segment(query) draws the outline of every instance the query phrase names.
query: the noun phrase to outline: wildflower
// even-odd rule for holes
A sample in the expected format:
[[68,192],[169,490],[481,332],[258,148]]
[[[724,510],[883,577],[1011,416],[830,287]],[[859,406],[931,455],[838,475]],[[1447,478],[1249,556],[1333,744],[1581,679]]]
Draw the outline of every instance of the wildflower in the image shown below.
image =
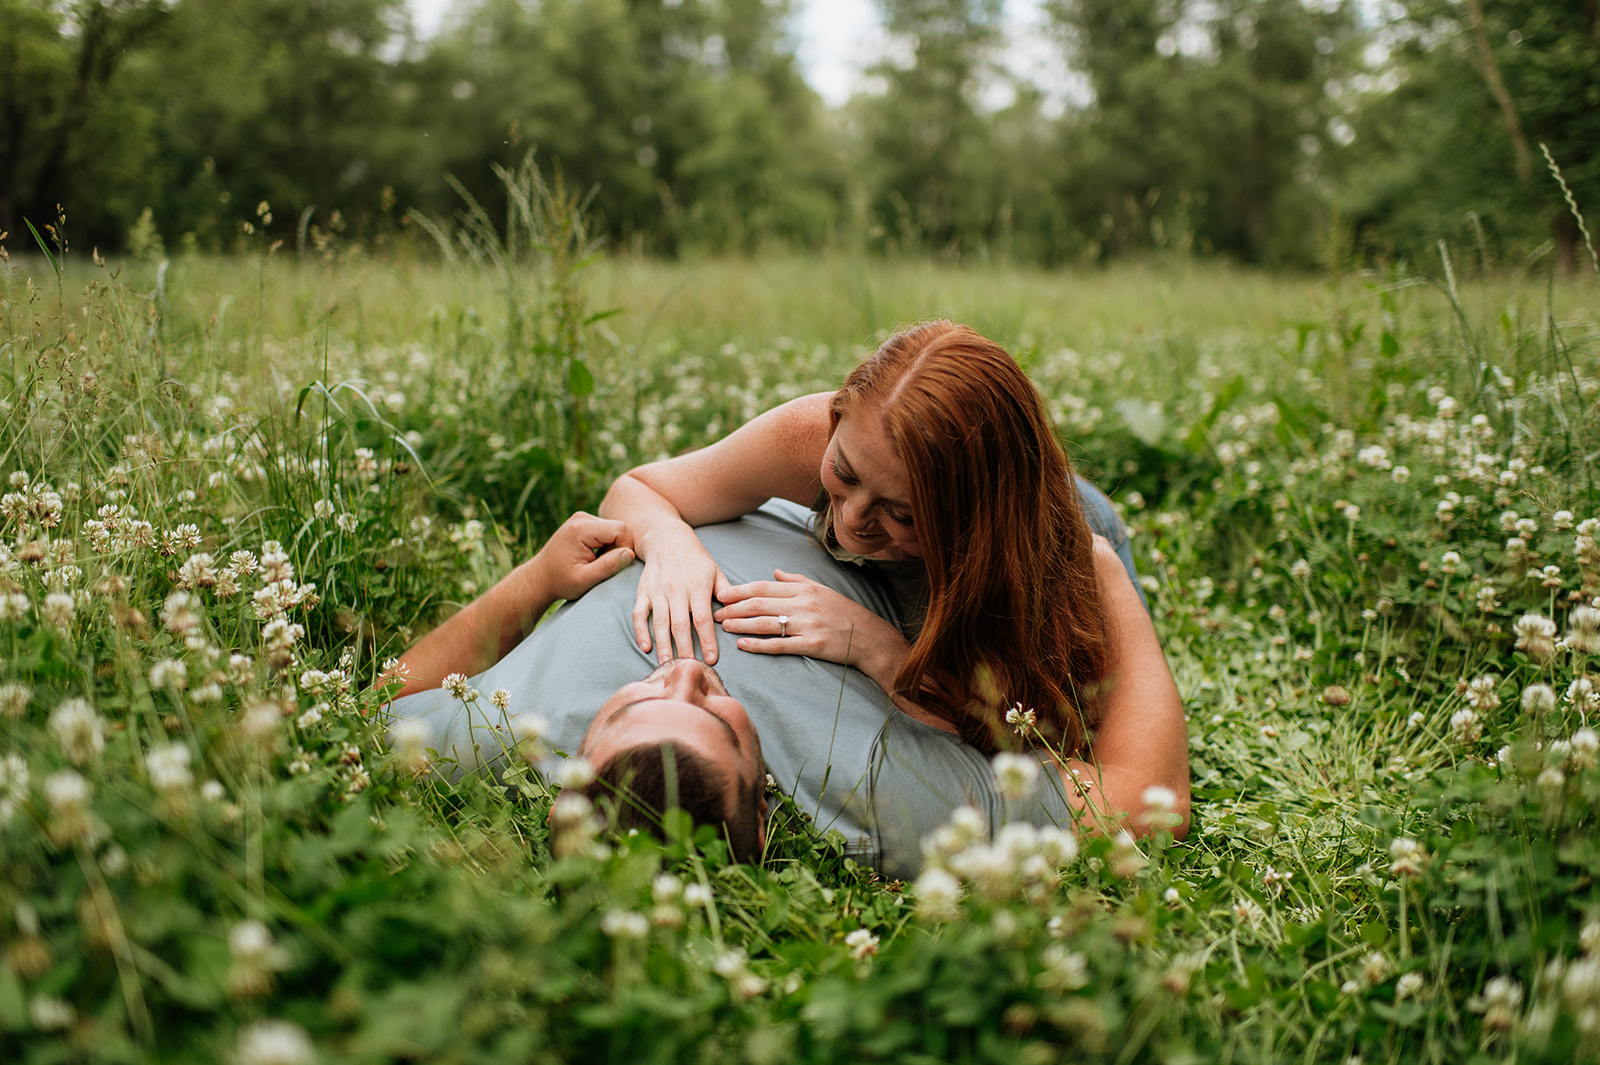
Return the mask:
[[714,898],[712,891],[707,885],[697,882],[686,885],[683,892],[683,900],[686,906],[703,907],[711,905]]
[[1421,711],[1411,713],[1407,720],[1407,729],[1413,729],[1419,728],[1425,721],[1425,716]]
[[866,929],[857,928],[845,936],[845,944],[850,950],[852,959],[859,961],[877,955],[881,939]]
[[1379,952],[1370,952],[1363,957],[1361,972],[1362,980],[1369,985],[1375,985],[1386,979],[1390,968],[1389,960]]
[[1398,837],[1392,841],[1389,848],[1391,859],[1391,872],[1400,877],[1415,877],[1421,874],[1423,864],[1427,859],[1426,851],[1416,840],[1405,837]]
[[60,702],[49,717],[49,729],[68,759],[74,763],[81,765],[100,755],[104,748],[105,721],[89,702],[81,698],[70,698]]
[[555,771],[555,779],[563,789],[576,791],[588,787],[595,779],[593,766],[586,757],[578,756],[565,759]]
[[62,769],[45,779],[43,787],[46,800],[52,815],[48,827],[52,840],[59,845],[88,840],[94,834],[94,826],[89,813],[88,806],[92,791],[91,784],[72,769]]
[[30,774],[27,762],[19,754],[9,753],[0,758],[0,828],[5,827],[12,819],[17,811],[27,799],[29,792]]
[[1524,712],[1534,715],[1543,715],[1554,710],[1556,703],[1556,695],[1554,691],[1548,684],[1539,683],[1528,686],[1523,692],[1521,698],[1521,706]]
[[602,826],[590,800],[578,790],[564,790],[552,805],[550,819],[552,830],[552,850],[558,858],[582,854],[597,855],[595,840]]
[[1248,897],[1244,897],[1236,901],[1233,907],[1233,912],[1237,918],[1253,927],[1257,926],[1265,916],[1264,912],[1259,904],[1255,900]]
[[[522,713],[511,720],[511,727],[519,755],[531,765],[544,758],[549,752],[544,740],[549,728],[548,721],[540,715],[532,713]],[[503,689],[496,692],[496,697],[502,693]]]
[[503,688],[497,688],[491,693],[490,698],[491,702],[495,707],[504,712],[508,709],[511,696],[509,691]]
[[289,967],[288,954],[275,943],[266,925],[256,919],[237,922],[229,931],[228,942],[232,963],[228,976],[228,991],[235,996],[247,997],[265,994],[271,987],[272,974]]
[[190,556],[178,571],[178,581],[186,588],[208,588],[216,585],[219,577],[214,558],[210,553],[198,552]]
[[962,891],[960,881],[946,870],[936,867],[928,867],[915,881],[913,893],[918,914],[926,919],[938,921],[951,920],[957,916]]
[[328,703],[317,703],[300,715],[295,722],[298,729],[307,730],[313,728],[322,721],[323,712],[327,707]]
[[1600,753],[1600,738],[1593,729],[1585,727],[1575,732],[1571,738],[1572,760],[1574,766],[1579,769],[1591,768],[1596,764],[1597,753]]
[[1348,521],[1353,524],[1359,521],[1361,514],[1361,508],[1352,503],[1346,505],[1342,510],[1342,516]]
[[1583,713],[1600,707],[1600,693],[1591,677],[1585,675],[1577,678],[1569,685],[1566,694],[1566,701]]
[[55,996],[45,995],[36,995],[30,1000],[29,1017],[35,1027],[44,1031],[69,1029],[76,1023],[77,1013],[72,1004]]
[[1585,654],[1600,654],[1600,611],[1586,605],[1575,608],[1568,617],[1567,644],[1572,650]]
[[1558,768],[1554,766],[1547,766],[1540,773],[1535,782],[1538,787],[1547,791],[1557,791],[1562,788],[1566,780],[1565,774]]
[[201,797],[208,802],[222,802],[226,797],[226,791],[221,782],[215,779],[208,779],[200,788]]
[[1037,758],[1003,751],[996,754],[992,762],[992,773],[997,790],[1004,799],[1015,802],[1024,800],[1033,793],[1040,774],[1040,768]]
[[1501,975],[1491,978],[1486,984],[1482,993],[1469,999],[1467,1005],[1470,1010],[1484,1013],[1484,1026],[1504,1031],[1514,1028],[1523,998],[1523,990],[1520,984],[1508,976]]
[[612,909],[607,911],[601,918],[601,929],[608,936],[614,939],[622,939],[635,940],[642,939],[648,934],[649,923],[643,915],[632,911]]
[[158,689],[166,689],[176,692],[182,692],[187,684],[187,666],[180,660],[168,658],[157,662],[152,668],[149,675],[149,681],[152,687]]
[[1048,989],[1075,990],[1087,986],[1089,979],[1087,960],[1083,954],[1070,950],[1063,944],[1049,944],[1039,955],[1044,967],[1038,978],[1039,985]]
[[1561,571],[1559,565],[1545,565],[1538,574],[1542,587],[1556,589],[1562,587]]
[[1181,895],[1177,888],[1173,887],[1168,887],[1163,894],[1163,900],[1165,904],[1171,908],[1177,908],[1181,905],[1182,899]]
[[1466,693],[1467,699],[1474,709],[1485,711],[1493,710],[1501,704],[1497,691],[1499,679],[1492,675],[1484,675],[1473,679],[1468,683]]
[[419,776],[428,769],[430,762],[427,746],[431,731],[426,723],[414,720],[404,720],[396,723],[391,732],[395,750],[395,763],[402,771]]
[[258,743],[269,745],[278,735],[283,718],[283,714],[278,705],[270,701],[258,700],[247,707],[240,717],[239,722],[241,730],[246,737]]
[[1006,713],[1006,720],[1008,724],[1012,725],[1019,734],[1025,733],[1029,729],[1036,725],[1036,712],[1030,709],[1025,709],[1018,703],[1012,706]]
[[192,785],[193,779],[190,769],[191,753],[186,744],[172,743],[153,749],[146,757],[146,765],[152,783],[158,791],[170,794],[186,790]]
[[1457,743],[1468,744],[1477,742],[1482,737],[1483,727],[1476,712],[1467,708],[1463,708],[1452,715],[1450,723],[1452,737]]
[[241,1031],[234,1057],[235,1065],[311,1065],[316,1059],[315,1047],[304,1030],[292,1022],[268,1019],[251,1023]]
[[1145,863],[1145,857],[1136,845],[1132,836],[1126,830],[1117,832],[1112,841],[1113,846],[1107,862],[1114,876],[1126,878],[1134,875]]
[[1480,587],[1475,594],[1475,601],[1480,612],[1487,613],[1491,612],[1498,608],[1499,604],[1497,597],[1497,592],[1493,585],[1485,584]]
[[1393,468],[1390,475],[1393,483],[1397,485],[1403,485],[1409,482],[1411,472],[1407,466],[1403,465],[1398,465]]
[[1441,572],[1451,576],[1456,573],[1462,561],[1461,555],[1454,551],[1445,551],[1441,557],[1440,562]]
[[320,520],[325,520],[333,515],[335,509],[333,503],[326,499],[318,499],[313,506],[313,513],[316,518]]
[[1304,559],[1298,559],[1290,566],[1290,573],[1292,577],[1298,580],[1305,580],[1309,578],[1312,572],[1310,564]]
[[20,592],[0,592],[0,621],[20,621],[26,618],[31,608],[31,604],[27,596]]
[[467,675],[457,672],[446,674],[442,681],[442,686],[453,698],[465,703],[474,703],[480,694],[469,685]]
[[1262,878],[1263,886],[1273,888],[1292,880],[1294,876],[1293,871],[1279,871],[1269,865]]
[[1525,614],[1514,623],[1513,630],[1516,635],[1515,649],[1525,651],[1533,661],[1543,661],[1555,653],[1556,624],[1551,620],[1539,614]]
[[75,612],[75,602],[71,595],[61,592],[53,592],[46,596],[39,609],[40,618],[48,625],[58,630],[66,630],[72,622]]
[[1329,685],[1322,694],[1322,702],[1331,707],[1340,707],[1350,704],[1352,700],[1352,695],[1347,689],[1339,685]]
[[1413,971],[1402,975],[1396,983],[1395,988],[1395,996],[1397,1000],[1413,996],[1422,990],[1424,983],[1424,978],[1421,973]]

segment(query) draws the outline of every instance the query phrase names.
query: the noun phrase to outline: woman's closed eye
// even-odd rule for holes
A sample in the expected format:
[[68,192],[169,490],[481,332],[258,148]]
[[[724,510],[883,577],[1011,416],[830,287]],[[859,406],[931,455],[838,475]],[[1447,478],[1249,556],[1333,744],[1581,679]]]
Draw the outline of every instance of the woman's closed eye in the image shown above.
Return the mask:
[[829,463],[831,472],[838,480],[847,485],[852,486],[858,484],[858,480],[852,475],[841,469],[836,459],[830,458]]

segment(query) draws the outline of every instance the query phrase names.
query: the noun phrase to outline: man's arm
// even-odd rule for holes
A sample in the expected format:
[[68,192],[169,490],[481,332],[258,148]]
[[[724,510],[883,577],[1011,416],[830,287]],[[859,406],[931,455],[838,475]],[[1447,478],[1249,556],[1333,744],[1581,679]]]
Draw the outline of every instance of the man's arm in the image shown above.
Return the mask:
[[440,687],[445,676],[457,672],[471,677],[491,667],[527,637],[556,600],[574,599],[630,564],[634,557],[623,523],[579,512],[569,517],[533,558],[527,560],[485,593],[421,639],[400,657],[407,681],[396,697]]
[[[1061,771],[1067,794],[1074,807],[1111,815],[1131,814],[1127,826],[1137,834],[1148,834],[1161,827],[1170,827],[1178,839],[1187,834],[1190,818],[1190,779],[1187,749],[1187,731],[1181,701],[1149,617],[1121,561],[1103,539],[1096,538],[1095,557],[1102,595],[1106,604],[1114,646],[1113,685],[1101,723],[1095,731],[1090,752],[1093,761],[1069,759]],[[1146,808],[1145,791],[1154,785],[1171,790],[1175,800],[1171,813],[1179,819],[1174,826],[1151,818],[1160,812]]]

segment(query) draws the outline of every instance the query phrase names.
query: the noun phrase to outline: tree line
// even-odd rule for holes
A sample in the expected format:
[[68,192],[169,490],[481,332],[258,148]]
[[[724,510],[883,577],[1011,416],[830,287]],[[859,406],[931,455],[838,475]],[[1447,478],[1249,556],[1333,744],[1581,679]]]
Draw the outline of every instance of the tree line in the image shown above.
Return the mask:
[[1578,0],[1048,0],[1042,8],[1060,68],[1079,88],[1064,104],[1005,69],[1000,0],[876,0],[894,47],[856,98],[830,110],[805,82],[786,32],[791,0],[484,0],[462,4],[440,34],[419,40],[402,0],[0,0],[0,232],[54,223],[61,204],[74,242],[132,251],[237,249],[251,230],[305,251],[333,241],[419,241],[410,211],[445,217],[471,197],[498,210],[492,164],[513,167],[534,147],[545,175],[589,199],[597,226],[612,243],[658,255],[847,247],[876,251],[1069,263],[1169,252],[1302,266],[1334,254],[1379,259],[1429,254],[1438,238],[1468,241],[1493,258],[1550,256],[1568,268],[1587,259],[1585,227],[1566,201],[1600,212],[1600,4]]

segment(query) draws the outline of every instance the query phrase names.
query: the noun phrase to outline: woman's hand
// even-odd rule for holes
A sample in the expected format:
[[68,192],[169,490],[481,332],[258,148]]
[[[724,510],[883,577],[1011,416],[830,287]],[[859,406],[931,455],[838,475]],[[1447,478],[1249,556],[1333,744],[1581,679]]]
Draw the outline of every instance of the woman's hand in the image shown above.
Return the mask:
[[570,516],[556,531],[530,562],[530,581],[546,600],[579,598],[597,584],[625,568],[635,558],[627,527],[623,522],[605,519],[580,511]]
[[716,597],[725,604],[714,616],[726,632],[739,635],[737,646],[747,652],[769,654],[797,654],[856,667],[888,692],[910,646],[893,624],[842,594],[801,575],[775,569],[773,581],[759,581],[727,588]]
[[677,529],[659,529],[643,547],[645,564],[632,617],[637,645],[648,655],[653,647],[660,663],[676,656],[689,657],[694,653],[691,632],[698,636],[706,664],[716,664],[717,645],[712,606],[712,596],[722,600],[730,585],[693,530],[680,523]]

